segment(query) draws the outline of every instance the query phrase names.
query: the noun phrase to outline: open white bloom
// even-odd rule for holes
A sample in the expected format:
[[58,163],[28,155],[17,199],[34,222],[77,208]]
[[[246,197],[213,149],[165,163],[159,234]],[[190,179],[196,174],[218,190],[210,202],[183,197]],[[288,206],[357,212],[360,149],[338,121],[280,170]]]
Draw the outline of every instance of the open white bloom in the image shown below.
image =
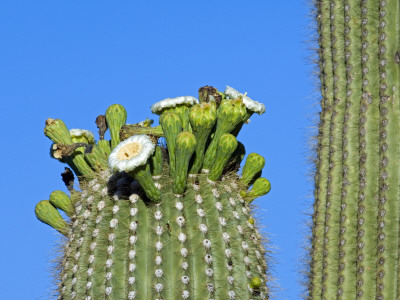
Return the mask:
[[227,86],[224,92],[229,98],[233,99],[242,98],[243,102],[247,109],[260,115],[264,113],[265,111],[265,105],[250,98],[246,96],[246,95],[239,92],[235,89],[231,87]]
[[91,131],[82,129],[70,129],[69,132],[72,139],[81,140],[85,139],[87,140],[89,144],[95,144],[94,135]]
[[151,111],[156,114],[161,114],[163,110],[163,109],[168,108],[175,107],[178,105],[183,104],[187,104],[191,106],[195,104],[199,103],[198,99],[194,97],[190,96],[179,96],[181,97],[172,98],[168,98],[160,101],[156,103],[151,106]]
[[151,140],[145,135],[134,135],[123,141],[116,146],[111,153],[108,159],[108,164],[112,170],[123,171],[131,171],[140,166],[145,164],[150,156],[154,153],[155,147]]

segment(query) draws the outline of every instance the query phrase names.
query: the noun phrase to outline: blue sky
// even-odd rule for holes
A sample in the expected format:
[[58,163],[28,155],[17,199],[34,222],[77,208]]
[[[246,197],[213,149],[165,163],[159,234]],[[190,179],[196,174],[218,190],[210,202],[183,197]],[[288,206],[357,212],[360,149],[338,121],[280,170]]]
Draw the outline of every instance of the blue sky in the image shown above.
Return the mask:
[[44,121],[50,117],[63,119],[69,128],[84,128],[96,132],[95,117],[104,113],[109,104],[118,103],[124,105],[128,112],[128,123],[135,123],[151,116],[150,105],[162,99],[184,95],[197,96],[198,87],[211,84],[222,91],[228,84],[266,105],[266,114],[253,116],[250,124],[245,126],[238,138],[246,145],[247,153],[256,152],[267,158],[263,175],[271,180],[272,188],[270,194],[257,200],[262,219],[276,252],[274,256],[274,275],[280,287],[275,299],[299,299],[301,290],[299,273],[307,219],[305,213],[310,212],[312,185],[307,159],[309,138],[318,109],[318,92],[313,84],[312,67],[308,60],[310,53],[309,7],[304,1],[151,1],[3,1],[0,16],[0,96],[2,125],[0,129],[2,140],[0,150],[1,164],[2,208],[0,212],[0,225],[3,229],[0,262],[3,270],[0,274],[3,299],[46,299],[52,282],[48,271],[52,250],[57,242],[57,235],[48,227],[36,220],[34,210],[36,203],[47,198],[54,189],[65,189],[59,175],[65,167],[49,157],[50,141],[43,135]]

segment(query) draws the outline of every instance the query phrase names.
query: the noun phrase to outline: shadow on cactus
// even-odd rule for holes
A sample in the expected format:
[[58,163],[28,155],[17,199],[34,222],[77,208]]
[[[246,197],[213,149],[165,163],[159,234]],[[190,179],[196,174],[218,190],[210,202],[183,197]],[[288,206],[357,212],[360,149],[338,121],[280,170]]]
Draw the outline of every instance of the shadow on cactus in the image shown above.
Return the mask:
[[[199,89],[200,101],[190,96],[162,100],[151,107],[152,112],[160,116],[160,126],[151,127],[152,121],[148,120],[132,125],[126,125],[127,113],[123,106],[116,104],[110,106],[104,116],[99,116],[96,121],[99,129],[99,139],[96,144],[93,134],[86,130],[69,130],[60,119],[47,119],[44,132],[53,142],[50,152],[53,157],[68,165],[78,176],[80,191],[74,189],[72,171],[62,174],[71,196],[55,190],[48,199],[38,203],[35,212],[38,219],[54,228],[67,238],[58,277],[58,299],[266,299],[270,297],[270,275],[265,241],[259,232],[251,213],[251,201],[269,192],[271,183],[260,175],[266,160],[256,153],[249,154],[240,176],[237,174],[246,149],[235,137],[253,113],[262,114],[265,109],[263,105],[229,87],[222,93],[208,86]],[[111,141],[104,140],[106,129],[110,131]],[[69,220],[62,217],[58,210],[64,211]],[[165,138],[166,146],[161,142],[160,138]]]

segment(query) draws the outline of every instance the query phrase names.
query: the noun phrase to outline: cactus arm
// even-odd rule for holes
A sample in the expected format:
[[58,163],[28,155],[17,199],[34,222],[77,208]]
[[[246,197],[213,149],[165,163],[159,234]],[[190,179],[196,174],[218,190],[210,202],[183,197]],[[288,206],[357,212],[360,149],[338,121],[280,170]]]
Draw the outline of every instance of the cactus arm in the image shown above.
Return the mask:
[[[231,154],[237,146],[236,138],[225,132],[243,119],[244,103],[242,99],[228,100],[221,104],[219,115],[225,122],[220,123],[220,133],[212,135],[223,147],[212,160],[215,164],[208,174],[190,174],[188,181],[187,172],[196,160],[191,158],[196,148],[196,134],[204,131],[202,153],[216,118],[215,103],[203,103],[193,108],[195,125],[206,125],[194,130],[195,134],[181,131],[188,126],[189,118],[185,118],[186,127],[181,118],[167,110],[185,113],[179,108],[162,110],[181,101],[198,102],[195,98],[189,96],[163,100],[151,108],[162,113],[160,122],[167,139],[167,151],[174,160],[163,162],[161,147],[155,150],[154,140],[145,135],[137,135],[130,137],[116,145],[109,154],[106,165],[104,159],[111,149],[108,142],[98,144],[92,148],[92,153],[75,152],[85,158],[94,171],[82,177],[80,183],[81,192],[69,188],[71,196],[51,197],[55,205],[69,213],[71,224],[66,223],[60,216],[56,208],[49,202],[46,211],[38,210],[38,218],[58,229],[60,222],[68,235],[60,270],[58,290],[60,299],[205,299],[265,299],[270,296],[265,284],[267,268],[260,234],[249,220],[249,206],[237,195],[242,187],[235,183],[239,181],[238,175],[227,170],[233,165],[235,169],[243,154],[239,152],[232,163]],[[46,126],[46,134],[71,151],[87,144],[81,143],[69,145],[72,136],[77,137],[84,129],[69,133],[62,121],[50,120]],[[97,119],[101,141],[104,141],[105,119],[112,130],[121,126],[126,117],[125,109],[115,105],[108,109],[107,116]],[[264,166],[264,159],[257,157],[248,177],[248,184],[255,183],[249,193],[252,198],[261,194],[266,190],[261,178],[257,181],[253,172]],[[264,106],[256,102],[247,105],[260,107]],[[62,179],[70,185],[70,176]],[[77,175],[82,175],[77,168]]]

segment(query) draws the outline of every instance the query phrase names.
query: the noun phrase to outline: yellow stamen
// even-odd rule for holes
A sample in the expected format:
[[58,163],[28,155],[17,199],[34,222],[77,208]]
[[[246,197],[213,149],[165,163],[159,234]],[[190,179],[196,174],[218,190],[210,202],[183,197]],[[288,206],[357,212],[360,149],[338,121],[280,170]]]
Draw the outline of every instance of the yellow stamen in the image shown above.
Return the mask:
[[141,144],[137,142],[133,142],[125,145],[119,150],[117,154],[117,158],[122,161],[132,159],[132,158],[137,156],[141,153],[142,147],[142,145]]

